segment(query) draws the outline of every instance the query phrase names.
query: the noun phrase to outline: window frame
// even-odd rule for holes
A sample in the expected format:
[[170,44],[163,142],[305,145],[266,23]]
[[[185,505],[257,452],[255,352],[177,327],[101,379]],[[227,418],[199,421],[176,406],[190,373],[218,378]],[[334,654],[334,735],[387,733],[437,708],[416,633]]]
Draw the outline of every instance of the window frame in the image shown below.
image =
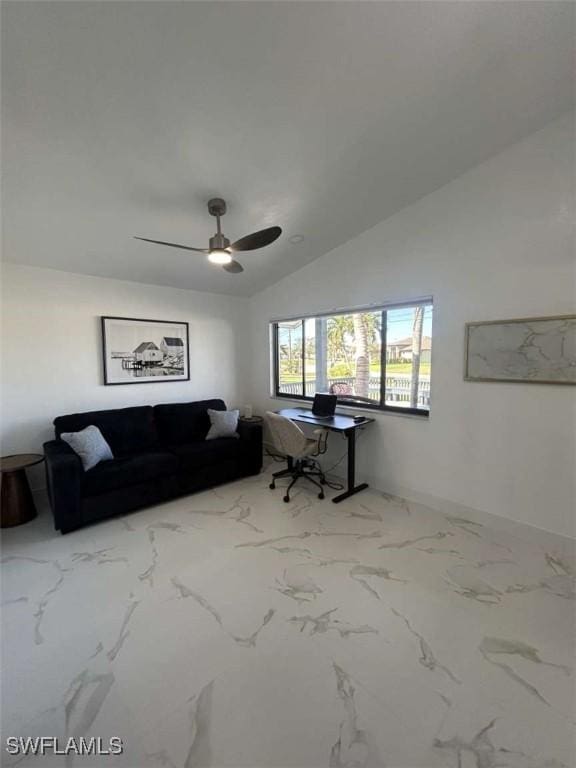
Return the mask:
[[[387,327],[387,314],[389,310],[420,306],[434,306],[433,297],[426,297],[408,301],[396,302],[387,304],[353,308],[336,309],[329,312],[323,312],[298,316],[275,318],[268,322],[272,329],[273,361],[273,379],[272,393],[273,397],[280,399],[312,402],[314,397],[306,395],[305,345],[305,326],[306,320],[350,314],[356,314],[364,312],[381,312],[381,343],[380,358],[381,368],[380,391],[380,403],[365,403],[338,397],[337,406],[364,410],[394,413],[429,418],[431,409],[418,408],[387,405],[385,401],[386,387]],[[279,345],[279,323],[299,320],[302,325],[302,395],[285,393],[280,392]]]

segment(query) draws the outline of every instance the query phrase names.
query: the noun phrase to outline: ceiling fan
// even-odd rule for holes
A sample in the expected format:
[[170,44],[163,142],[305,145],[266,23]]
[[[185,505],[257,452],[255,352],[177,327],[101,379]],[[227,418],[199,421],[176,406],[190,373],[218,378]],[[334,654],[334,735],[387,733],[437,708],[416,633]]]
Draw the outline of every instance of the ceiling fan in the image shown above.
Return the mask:
[[207,254],[209,262],[220,265],[227,271],[231,273],[240,273],[245,270],[240,263],[232,257],[235,252],[255,250],[267,246],[276,240],[282,232],[281,228],[276,226],[264,229],[248,235],[232,243],[221,231],[220,219],[227,211],[226,202],[220,198],[214,198],[208,201],[208,210],[211,215],[216,217],[217,223],[217,233],[209,239],[209,248],[196,248],[184,245],[135,236],[135,239],[176,248]]

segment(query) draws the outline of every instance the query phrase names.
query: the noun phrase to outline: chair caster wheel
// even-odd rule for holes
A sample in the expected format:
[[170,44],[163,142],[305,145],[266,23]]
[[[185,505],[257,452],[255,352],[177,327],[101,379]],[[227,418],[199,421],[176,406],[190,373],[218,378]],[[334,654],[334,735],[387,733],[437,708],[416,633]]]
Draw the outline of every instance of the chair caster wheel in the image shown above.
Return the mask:
[[288,495],[286,495],[283,497],[283,501],[286,503],[289,503],[290,499]]
[[275,489],[275,483],[273,482],[271,482],[269,486],[270,489],[273,490]]
[[318,498],[320,499],[324,499],[325,497],[324,491],[323,493],[322,491],[318,494]]

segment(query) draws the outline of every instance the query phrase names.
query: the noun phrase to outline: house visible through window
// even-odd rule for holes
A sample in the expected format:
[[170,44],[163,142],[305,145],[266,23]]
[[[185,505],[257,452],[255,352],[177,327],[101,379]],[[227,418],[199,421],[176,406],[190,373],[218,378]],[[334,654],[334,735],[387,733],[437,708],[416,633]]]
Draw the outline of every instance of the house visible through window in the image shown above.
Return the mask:
[[432,330],[432,300],[360,311],[347,311],[336,314],[279,321],[272,324],[275,396],[281,397],[311,399],[317,391],[337,394],[339,403],[358,406],[426,415],[430,409],[430,389]]

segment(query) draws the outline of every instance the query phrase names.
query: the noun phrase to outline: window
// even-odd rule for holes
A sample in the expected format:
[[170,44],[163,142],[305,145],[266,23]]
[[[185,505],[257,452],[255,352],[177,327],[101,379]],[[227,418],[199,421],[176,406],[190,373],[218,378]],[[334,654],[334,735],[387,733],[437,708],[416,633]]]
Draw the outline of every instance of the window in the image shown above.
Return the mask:
[[279,397],[312,399],[316,392],[329,392],[337,395],[340,404],[426,415],[430,409],[430,384],[432,329],[432,300],[359,311],[347,311],[335,314],[286,320],[272,323],[274,363],[274,394]]

